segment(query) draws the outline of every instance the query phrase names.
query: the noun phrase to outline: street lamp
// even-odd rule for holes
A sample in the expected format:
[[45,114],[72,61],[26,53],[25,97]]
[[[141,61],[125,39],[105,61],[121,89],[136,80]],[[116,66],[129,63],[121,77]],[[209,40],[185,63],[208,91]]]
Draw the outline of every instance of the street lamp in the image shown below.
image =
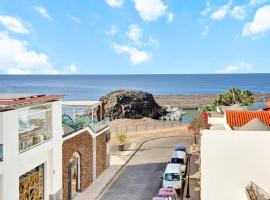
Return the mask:
[[187,190],[186,194],[186,198],[190,198],[190,187],[189,182],[190,168],[190,154],[188,154],[188,163],[187,161],[188,167],[188,174],[186,175],[188,175]]

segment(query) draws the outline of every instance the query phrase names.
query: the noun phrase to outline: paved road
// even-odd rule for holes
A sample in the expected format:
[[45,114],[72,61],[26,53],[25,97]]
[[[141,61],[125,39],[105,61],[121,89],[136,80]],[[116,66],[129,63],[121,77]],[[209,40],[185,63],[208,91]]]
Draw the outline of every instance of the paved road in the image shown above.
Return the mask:
[[105,193],[101,199],[104,200],[115,200],[113,199],[122,200],[151,200],[153,196],[155,196],[161,186],[161,176],[165,169],[167,163],[175,146],[180,145],[178,144],[188,145],[192,143],[192,139],[189,137],[183,136],[181,137],[173,137],[153,140],[144,144],[131,160],[129,162],[125,168]]

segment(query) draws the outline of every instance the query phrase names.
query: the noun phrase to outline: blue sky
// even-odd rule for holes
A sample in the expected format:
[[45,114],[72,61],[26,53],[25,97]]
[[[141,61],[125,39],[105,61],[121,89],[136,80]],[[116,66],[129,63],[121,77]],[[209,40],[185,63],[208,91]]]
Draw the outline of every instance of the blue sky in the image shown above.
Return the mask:
[[38,0],[1,0],[0,7],[0,74],[148,74],[203,73],[269,73],[270,56],[270,0],[218,0],[214,1],[196,0],[88,0],[84,1],[76,0],[59,0],[55,1],[49,0],[44,1]]

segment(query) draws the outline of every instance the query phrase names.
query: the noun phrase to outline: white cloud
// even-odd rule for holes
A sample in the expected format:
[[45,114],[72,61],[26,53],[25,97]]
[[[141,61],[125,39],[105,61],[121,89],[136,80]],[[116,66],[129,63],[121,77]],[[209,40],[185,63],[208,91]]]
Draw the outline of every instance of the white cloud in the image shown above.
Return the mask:
[[106,0],[106,2],[109,6],[114,7],[122,7],[123,3],[123,0]]
[[159,48],[160,46],[160,45],[159,41],[151,37],[150,37],[148,42],[149,46],[155,48]]
[[81,23],[81,19],[79,17],[73,16],[69,16],[69,18],[73,21],[77,23]]
[[46,9],[46,8],[40,6],[36,6],[35,9],[39,14],[46,18],[51,19],[51,18],[47,10]]
[[25,26],[24,26],[22,22],[17,19],[17,18],[9,16],[0,16],[0,23],[6,27],[9,31],[17,33],[21,33],[28,34],[29,32]]
[[244,62],[242,62],[238,65],[230,65],[225,67],[224,69],[216,71],[216,73],[222,74],[229,73],[243,73],[249,71],[251,69],[251,65],[248,64]]
[[244,20],[246,18],[247,14],[246,8],[243,6],[235,6],[230,13],[230,16],[236,19],[240,20]]
[[106,31],[105,34],[108,35],[112,36],[119,32],[119,28],[118,30],[117,26],[113,25],[112,24],[110,30]]
[[254,6],[252,5],[257,5],[265,3],[267,0],[250,0],[249,5]]
[[205,25],[207,26],[204,26],[202,31],[201,34],[202,36],[206,36],[208,34],[209,30],[209,26]]
[[116,53],[120,54],[125,53],[129,54],[132,64],[140,64],[144,62],[149,61],[151,59],[151,55],[147,52],[145,51],[141,51],[133,47],[126,45],[113,44],[112,48],[116,51]]
[[242,36],[249,36],[255,39],[260,36],[266,32],[270,30],[270,5],[265,5],[267,6],[262,7],[257,10],[255,15],[253,21],[245,24],[244,27]]
[[214,12],[211,14],[211,19],[216,20],[220,20],[224,18],[228,13],[231,5],[232,3],[230,0],[228,3],[220,7]]
[[172,22],[174,18],[174,14],[171,12],[170,11],[167,15],[167,23],[172,23]]
[[209,1],[206,2],[206,7],[201,13],[201,15],[205,16],[206,15],[210,13],[210,11],[211,13],[213,9],[212,6],[211,6]]
[[64,68],[65,69],[61,72],[64,74],[74,74],[79,72],[79,71],[76,65],[75,64],[71,64],[73,65],[70,65]]
[[[10,35],[6,32],[0,32],[0,71],[9,74],[58,74],[63,72],[58,70],[53,67],[49,60],[49,57],[45,53],[41,52],[37,52],[33,50],[30,50],[29,45],[26,41],[19,40],[15,38],[10,37]],[[67,70],[71,73],[77,72],[77,68],[72,65],[64,70],[68,71]]]
[[136,10],[138,11],[141,18],[146,21],[153,21],[165,15],[168,6],[164,4],[162,0],[134,0]]
[[143,29],[139,26],[137,24],[133,24],[129,26],[129,29],[126,34],[127,34],[127,37],[133,42],[137,44],[139,44],[143,33]]

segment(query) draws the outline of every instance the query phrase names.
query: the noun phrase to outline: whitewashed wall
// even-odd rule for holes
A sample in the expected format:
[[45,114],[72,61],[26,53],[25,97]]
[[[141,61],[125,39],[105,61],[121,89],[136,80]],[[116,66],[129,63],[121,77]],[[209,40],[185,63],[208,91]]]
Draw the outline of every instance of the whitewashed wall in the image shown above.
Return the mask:
[[52,195],[61,190],[62,186],[62,116],[62,106],[60,102],[54,102],[52,105],[52,131],[53,137],[52,139],[25,151],[26,152],[19,153],[19,143],[18,110],[14,110],[0,113],[0,140],[3,144],[3,155],[4,159],[1,163],[0,170],[1,174],[0,179],[0,200],[14,200],[19,199],[19,177],[25,173],[44,163],[45,188],[44,192],[45,196],[45,200],[49,200],[49,195],[52,194]]
[[252,132],[230,131],[212,131],[202,130],[201,149],[201,200],[241,200],[246,199],[245,187],[250,181],[254,182],[270,194],[270,161],[269,157],[270,153],[270,132]]

